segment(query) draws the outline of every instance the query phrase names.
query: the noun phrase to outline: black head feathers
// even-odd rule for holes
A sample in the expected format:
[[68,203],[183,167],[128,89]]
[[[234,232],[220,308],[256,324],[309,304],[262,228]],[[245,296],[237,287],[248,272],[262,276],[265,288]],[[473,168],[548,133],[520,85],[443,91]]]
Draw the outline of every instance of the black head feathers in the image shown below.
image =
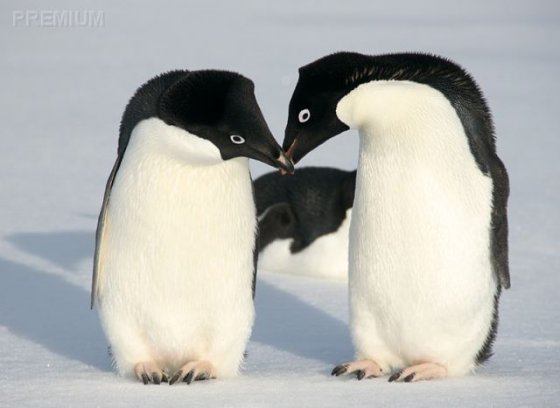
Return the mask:
[[124,154],[132,133],[136,125],[145,119],[156,118],[168,125],[181,129],[192,135],[209,141],[217,147],[223,160],[241,157],[252,158],[293,173],[293,164],[284,154],[272,135],[259,107],[254,92],[254,85],[251,80],[237,73],[218,70],[209,70],[193,71],[179,70],[158,75],[140,87],[127,105],[121,124],[118,152],[121,158]]

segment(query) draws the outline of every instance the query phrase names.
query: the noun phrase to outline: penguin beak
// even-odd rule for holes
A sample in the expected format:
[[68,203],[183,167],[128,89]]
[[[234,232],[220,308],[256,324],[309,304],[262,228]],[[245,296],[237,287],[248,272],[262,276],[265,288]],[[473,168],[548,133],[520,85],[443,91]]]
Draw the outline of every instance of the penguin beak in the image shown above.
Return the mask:
[[293,159],[295,148],[297,146],[298,140],[299,139],[295,138],[288,148],[286,153],[290,160],[294,160]]
[[279,169],[282,174],[294,174],[294,162],[288,157],[270,134],[266,141],[258,146],[252,146],[251,152],[248,157],[270,165]]
[[293,163],[297,163],[310,151],[316,146],[307,147],[307,138],[304,137],[303,140],[296,135],[295,137],[291,137],[287,136],[284,141],[283,147],[288,157]]
[[279,169],[282,174],[294,174],[294,163],[285,153],[272,134],[258,106],[257,102],[253,93],[249,96],[252,109],[248,112],[241,112],[237,117],[248,118],[250,120],[244,119],[240,121],[246,124],[241,133],[255,136],[247,139],[251,140],[246,148],[249,149],[247,157],[263,162]]
[[261,160],[273,166],[277,167],[282,175],[289,174],[291,175],[294,174],[294,162],[284,151],[276,141],[270,132],[268,132],[266,145],[263,150],[268,152],[267,157],[268,160]]
[[[292,167],[292,172],[289,172],[290,175],[293,174],[294,163],[293,158],[294,150],[297,143],[297,139],[294,139],[293,141],[287,150],[285,155],[286,159],[287,160],[291,163]],[[280,171],[281,175],[283,175],[288,174],[286,173],[288,172],[281,168]]]
[[344,131],[350,129],[345,125],[343,124],[324,129],[317,131],[304,131],[297,129],[298,128],[290,123],[286,126],[284,142],[282,146],[288,157],[293,163],[297,163],[313,150],[328,140]]
[[276,160],[277,167],[279,168],[281,175],[287,175],[285,174],[293,175],[295,170],[294,168],[294,164],[289,155],[289,153],[287,154],[281,151],[279,156]]
[[288,124],[285,130],[285,135],[282,146],[288,157],[293,163],[297,163],[308,153],[321,142],[311,143],[318,138],[311,137],[312,135],[299,131],[295,126]]

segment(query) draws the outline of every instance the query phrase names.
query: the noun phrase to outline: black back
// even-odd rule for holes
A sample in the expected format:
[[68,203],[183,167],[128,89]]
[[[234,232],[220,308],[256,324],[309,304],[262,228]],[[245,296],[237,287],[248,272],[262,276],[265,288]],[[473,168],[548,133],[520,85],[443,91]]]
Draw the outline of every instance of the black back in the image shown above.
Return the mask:
[[[295,90],[301,94],[311,94],[328,91],[336,95],[338,100],[361,84],[376,80],[405,80],[425,84],[442,92],[455,108],[468,136],[470,147],[479,167],[484,173],[488,175],[491,152],[495,151],[494,131],[490,113],[482,93],[473,79],[462,67],[442,57],[427,54],[407,53],[370,56],[355,53],[341,52],[327,56],[300,68],[300,82],[304,88]],[[307,107],[303,105],[293,107],[294,112]]]
[[356,171],[345,171],[333,168],[319,167],[299,168],[293,176],[282,176],[277,172],[267,173],[254,181],[254,187],[259,225],[258,248],[260,252],[270,243],[276,239],[289,238],[293,239],[290,249],[292,253],[296,253],[304,249],[321,236],[338,230],[345,218],[347,209],[351,208],[353,203],[356,175]]

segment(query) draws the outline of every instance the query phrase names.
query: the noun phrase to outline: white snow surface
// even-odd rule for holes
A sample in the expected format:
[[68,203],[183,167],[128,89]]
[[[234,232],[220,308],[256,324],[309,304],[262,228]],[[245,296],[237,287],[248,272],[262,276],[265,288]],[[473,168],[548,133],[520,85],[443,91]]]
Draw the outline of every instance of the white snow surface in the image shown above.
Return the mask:
[[[141,406],[235,407],[328,407],[355,406],[436,407],[560,407],[560,140],[557,123],[560,112],[560,2],[552,0],[510,1],[318,1],[306,0],[267,2],[249,1],[51,1],[47,3],[36,1],[3,1],[0,5],[0,126],[0,407],[118,407]],[[499,152],[511,176],[510,223],[510,256],[512,287],[502,295],[500,325],[493,359],[475,375],[448,380],[410,384],[387,383],[386,378],[360,381],[329,376],[333,365],[354,357],[348,331],[347,289],[345,283],[260,272],[256,297],[257,318],[242,376],[235,379],[174,386],[147,386],[117,377],[111,369],[104,338],[95,311],[88,310],[94,231],[105,182],[115,157],[120,116],[129,97],[141,83],[160,72],[176,68],[220,68],[238,71],[253,79],[262,110],[278,140],[282,139],[290,95],[297,80],[297,67],[336,50],[352,50],[370,54],[401,51],[426,51],[450,57],[468,68],[484,90],[495,117]],[[103,10],[103,27],[27,27],[13,24],[14,10]],[[349,132],[330,141],[305,158],[301,165],[327,165],[351,169],[357,165],[357,134]],[[259,163],[252,163],[255,177],[271,169]]]

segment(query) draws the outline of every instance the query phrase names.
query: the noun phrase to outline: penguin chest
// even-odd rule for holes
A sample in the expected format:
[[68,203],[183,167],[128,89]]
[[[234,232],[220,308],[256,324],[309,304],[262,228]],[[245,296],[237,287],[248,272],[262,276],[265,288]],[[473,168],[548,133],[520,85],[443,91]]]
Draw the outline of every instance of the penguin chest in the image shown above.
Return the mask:
[[[470,355],[481,346],[490,325],[496,288],[490,260],[490,228],[492,205],[492,179],[480,171],[470,151],[467,138],[457,115],[445,98],[429,93],[428,105],[414,105],[400,123],[400,112],[388,112],[381,118],[371,121],[371,126],[361,129],[361,142],[353,216],[350,231],[349,274],[353,326],[372,327],[372,321],[377,332],[401,354],[423,359],[436,349],[447,358],[453,358],[454,353],[464,352]],[[414,95],[407,97],[398,99],[405,101],[413,99]],[[425,92],[413,86],[414,92]]]
[[192,167],[131,145],[124,158],[111,193],[109,207],[108,246],[104,287],[100,304],[103,309],[132,322],[148,337],[153,335],[152,342],[161,344],[161,339],[172,348],[176,345],[184,345],[186,339],[195,344],[198,337],[202,344],[208,335],[244,328],[249,329],[253,316],[252,290],[253,266],[256,220],[247,159],[234,159],[214,166]]
[[355,265],[354,272],[360,276],[362,270],[373,273],[380,286],[378,296],[382,298],[390,286],[398,294],[405,296],[419,290],[438,293],[438,298],[449,297],[448,301],[453,301],[457,295],[465,291],[475,291],[480,284],[488,284],[487,280],[491,277],[489,245],[490,241],[491,183],[483,174],[470,181],[458,179],[455,185],[428,170],[422,169],[413,169],[398,175],[392,170],[383,169],[381,165],[360,177],[354,212],[354,221],[351,227],[351,262]]

